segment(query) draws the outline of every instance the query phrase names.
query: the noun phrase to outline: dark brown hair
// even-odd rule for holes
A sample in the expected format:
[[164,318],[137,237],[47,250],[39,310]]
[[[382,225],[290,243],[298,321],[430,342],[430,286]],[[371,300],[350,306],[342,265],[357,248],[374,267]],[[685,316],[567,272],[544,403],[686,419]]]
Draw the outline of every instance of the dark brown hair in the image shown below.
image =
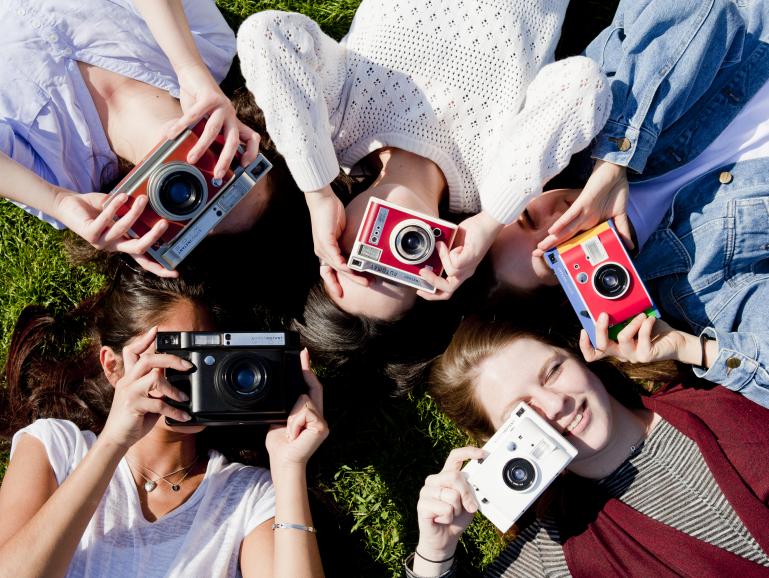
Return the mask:
[[[492,424],[475,396],[475,385],[481,364],[517,339],[530,338],[568,351],[581,358],[576,341],[577,330],[556,323],[535,304],[519,304],[514,313],[481,314],[468,317],[460,325],[447,349],[432,365],[429,380],[429,392],[446,415],[479,442],[487,440],[494,432]],[[680,377],[680,370],[674,362],[661,362],[646,364],[630,364],[607,358],[590,364],[589,369],[600,378],[611,395],[628,407],[640,407],[640,395]]]

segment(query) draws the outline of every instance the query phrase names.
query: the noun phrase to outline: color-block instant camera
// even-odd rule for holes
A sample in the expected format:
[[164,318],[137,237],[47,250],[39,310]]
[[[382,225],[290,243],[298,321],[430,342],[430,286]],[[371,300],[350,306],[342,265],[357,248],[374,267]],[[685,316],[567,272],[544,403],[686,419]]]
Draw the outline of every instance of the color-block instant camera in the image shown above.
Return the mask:
[[194,367],[188,371],[166,370],[166,377],[171,384],[188,395],[190,399],[187,404],[165,398],[167,403],[187,411],[193,418],[186,423],[166,418],[166,423],[173,425],[217,425],[285,423],[296,400],[305,389],[300,360],[299,336],[294,332],[159,332],[156,338],[156,348],[158,352],[176,355],[191,362]]
[[423,268],[429,268],[437,275],[441,274],[443,267],[436,249],[436,240],[442,240],[450,248],[455,236],[457,228],[455,224],[422,214],[371,196],[367,205],[348,263],[350,269],[371,273],[402,284],[434,293],[436,289],[420,277],[418,272]]
[[609,337],[616,340],[617,335],[638,313],[644,313],[648,316],[661,317],[635,268],[611,219],[546,252],[544,258],[556,275],[579,319],[589,336],[591,343],[596,347],[595,321],[602,312],[609,314]]
[[142,195],[148,196],[148,203],[128,234],[134,238],[144,235],[159,219],[167,219],[169,226],[163,235],[146,253],[167,269],[174,270],[216,225],[245,197],[255,184],[273,167],[261,154],[248,167],[239,167],[239,161],[242,150],[238,152],[224,178],[220,180],[212,176],[223,146],[223,139],[220,135],[194,165],[186,162],[187,155],[200,138],[207,119],[202,120],[173,139],[161,142],[124,178],[110,194],[105,204],[121,192],[129,195],[129,200],[118,212],[119,217],[125,214],[136,199]]
[[470,460],[463,470],[479,504],[481,512],[502,532],[506,532],[577,455],[577,450],[551,426],[526,404],[521,401],[508,419],[483,447],[490,455],[480,460]]

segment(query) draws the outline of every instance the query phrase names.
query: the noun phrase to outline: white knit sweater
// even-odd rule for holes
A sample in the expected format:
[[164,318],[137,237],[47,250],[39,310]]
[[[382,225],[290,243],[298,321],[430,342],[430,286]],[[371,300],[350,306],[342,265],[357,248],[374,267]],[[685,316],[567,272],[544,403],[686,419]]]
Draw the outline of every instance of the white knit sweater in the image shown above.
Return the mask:
[[363,0],[346,37],[339,43],[324,34],[315,22],[300,14],[266,11],[250,16],[238,31],[238,50],[245,79],[265,115],[268,132],[283,155],[298,186],[305,191],[319,190],[336,178],[340,167],[350,168],[369,153],[385,146],[397,147],[431,159],[441,168],[449,186],[451,212],[476,213],[483,209],[503,224],[513,221],[532,198],[541,192],[542,185],[565,167],[573,153],[587,146],[603,125],[612,106],[607,80],[594,62],[581,56],[551,63],[568,0]]

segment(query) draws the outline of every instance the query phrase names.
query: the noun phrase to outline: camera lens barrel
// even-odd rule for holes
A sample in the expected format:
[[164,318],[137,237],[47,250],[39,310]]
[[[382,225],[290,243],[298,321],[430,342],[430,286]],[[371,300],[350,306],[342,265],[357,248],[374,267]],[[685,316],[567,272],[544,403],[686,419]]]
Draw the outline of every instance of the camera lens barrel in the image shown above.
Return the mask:
[[595,291],[603,298],[611,300],[620,298],[627,292],[630,286],[630,276],[626,268],[618,263],[614,262],[608,262],[597,267],[593,275],[593,284]]
[[415,219],[408,219],[398,224],[391,233],[391,249],[396,258],[405,263],[413,265],[426,261],[432,254],[435,248],[435,236],[432,228],[422,221]]
[[205,177],[197,167],[180,161],[174,161],[162,165],[155,170],[148,180],[147,188],[149,201],[154,211],[163,218],[173,221],[187,221],[196,217],[206,208],[208,197],[208,188]]
[[519,457],[509,460],[504,466],[502,471],[504,483],[513,490],[518,491],[525,491],[533,485],[536,479],[536,471],[532,463],[524,458]]
[[223,360],[215,376],[215,387],[235,406],[247,409],[254,403],[260,400],[267,393],[269,381],[269,372],[268,368],[260,357],[252,353],[241,353],[232,355]]

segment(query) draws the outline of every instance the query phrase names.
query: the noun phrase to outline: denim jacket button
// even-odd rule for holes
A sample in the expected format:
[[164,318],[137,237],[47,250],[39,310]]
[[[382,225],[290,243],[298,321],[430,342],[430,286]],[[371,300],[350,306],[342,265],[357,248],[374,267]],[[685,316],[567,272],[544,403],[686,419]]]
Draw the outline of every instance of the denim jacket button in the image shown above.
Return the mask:
[[729,357],[726,361],[726,365],[729,370],[737,368],[741,365],[741,362],[739,358],[735,357]]
[[621,152],[625,152],[629,150],[632,146],[630,139],[626,137],[622,138],[609,138],[610,141],[614,142],[617,148]]
[[724,171],[719,174],[719,182],[722,184],[727,184],[731,183],[733,179],[733,175],[729,172],[728,171]]

